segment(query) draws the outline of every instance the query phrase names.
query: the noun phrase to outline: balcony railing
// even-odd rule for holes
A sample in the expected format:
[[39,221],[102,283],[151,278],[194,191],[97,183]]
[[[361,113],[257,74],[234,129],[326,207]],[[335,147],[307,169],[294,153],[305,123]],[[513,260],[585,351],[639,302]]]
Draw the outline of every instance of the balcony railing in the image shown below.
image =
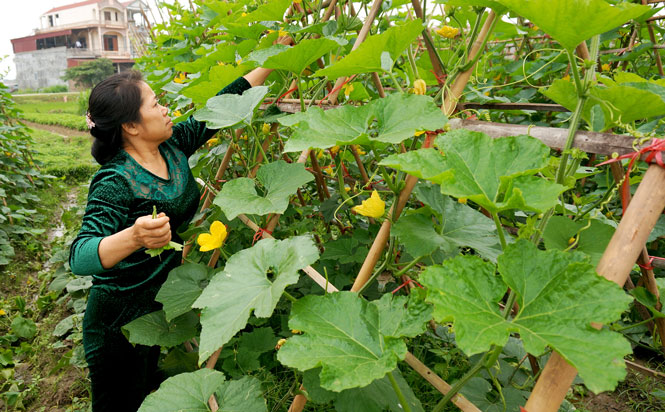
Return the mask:
[[71,58],[75,57],[84,58],[100,57],[131,58],[131,54],[129,50],[125,48],[121,48],[120,50],[108,51],[110,50],[104,50],[100,48],[67,48],[67,57]]

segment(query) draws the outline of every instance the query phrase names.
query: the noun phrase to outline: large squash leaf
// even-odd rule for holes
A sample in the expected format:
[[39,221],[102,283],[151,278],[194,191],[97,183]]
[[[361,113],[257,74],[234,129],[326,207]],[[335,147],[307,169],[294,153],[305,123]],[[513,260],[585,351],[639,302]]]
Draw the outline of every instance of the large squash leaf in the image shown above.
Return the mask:
[[[603,130],[615,125],[665,115],[665,88],[657,84],[645,82],[634,82],[632,83],[612,84],[608,86],[594,86],[589,89],[590,98],[584,106],[582,114],[583,119],[590,124],[592,123],[592,108],[597,105],[602,109],[604,120]],[[569,81],[560,79],[553,82],[551,86],[542,93],[555,102],[571,110],[575,110],[577,103],[577,96],[574,85]]]
[[[448,253],[455,253],[459,247],[471,247],[488,260],[495,261],[501,250],[499,240],[494,223],[481,213],[448,197],[441,194],[438,187],[433,186],[424,190],[435,192],[430,197],[438,196],[437,206],[443,211],[433,220],[434,216],[427,212],[409,214],[400,218],[391,229],[391,233],[397,236],[409,254],[415,257],[430,254],[439,248]],[[419,199],[424,202],[420,195],[417,195]]]
[[212,279],[210,283],[193,305],[197,308],[202,308],[201,319],[202,328],[199,352],[199,363],[203,362],[216,350],[227,342],[240,330],[244,328],[252,311],[256,317],[270,317],[285,288],[298,281],[298,271],[315,262],[318,258],[318,249],[309,237],[295,237],[286,240],[264,239],[258,242],[251,248],[240,251],[229,258],[223,271],[218,272]]
[[[304,165],[296,163],[288,163],[282,160],[271,163],[260,167],[257,173],[256,182],[249,178],[237,178],[225,184],[214,200],[214,204],[218,205],[224,213],[227,219],[231,220],[241,213],[260,215],[271,213],[282,213],[286,210],[290,196],[294,194],[298,188],[304,184],[314,180],[313,175],[305,170]],[[265,192],[263,196],[257,194],[256,183],[260,184]]]
[[200,295],[205,286],[210,275],[210,269],[206,266],[202,264],[190,263],[186,263],[171,270],[166,280],[160,289],[155,300],[162,303],[167,322],[174,318],[190,311],[193,303]]
[[219,407],[218,412],[267,412],[267,407],[265,401],[262,397],[261,381],[253,377],[245,376],[238,380],[226,381],[224,374],[218,371],[209,369],[201,369],[194,372],[180,374],[172,377],[163,382],[158,390],[148,395],[140,407],[139,412],[209,412],[208,401],[211,395],[215,394]]
[[320,38],[318,39],[310,39],[304,40],[292,47],[278,54],[268,57],[262,66],[266,68],[287,70],[299,75],[312,63],[322,56],[341,46],[337,41],[326,38]]
[[122,327],[124,333],[126,333],[130,342],[134,344],[150,345],[158,345],[168,347],[172,347],[184,342],[196,336],[199,321],[197,315],[191,311],[177,317],[171,321],[167,321],[163,310],[150,313],[136,319]]
[[[332,79],[344,76],[349,76],[355,74],[371,72],[382,72],[392,68],[392,62],[396,61],[400,55],[416,38],[423,31],[423,26],[420,20],[417,19],[399,26],[392,27],[379,35],[370,36],[355,50],[338,62],[314,73],[315,76],[326,76]],[[386,58],[391,59],[391,64],[387,68],[385,62]]]
[[424,331],[424,325],[430,318],[430,309],[427,305],[412,303],[406,307],[407,297],[393,297],[388,293],[377,301],[368,302],[352,292],[338,292],[320,296],[307,296],[297,301],[292,307],[289,327],[302,331],[304,335],[291,336],[278,352],[278,360],[286,365],[304,371],[321,366],[320,381],[323,388],[337,392],[351,388],[365,386],[395,369],[397,362],[406,356],[406,346],[401,338],[407,336],[416,336]]
[[229,94],[225,94],[213,97],[208,100],[205,107],[194,113],[195,120],[206,122],[208,128],[217,129],[234,126],[240,124],[250,124],[255,110],[262,101],[268,91],[268,87],[264,86],[256,86],[247,90],[241,95]]
[[540,212],[555,205],[559,194],[565,190],[563,186],[532,175],[546,166],[549,155],[549,148],[535,138],[523,135],[493,139],[482,133],[460,129],[448,133],[435,141],[443,153],[431,149],[415,151],[386,157],[379,163],[440,184],[442,193],[461,198],[468,198],[491,212],[513,209],[519,209]]
[[[501,278],[495,275],[495,266],[474,256],[463,256],[447,261],[443,265],[427,268],[420,277],[421,283],[427,287],[427,300],[434,304],[434,316],[437,321],[455,321],[456,339],[461,349],[469,355],[486,351],[493,345],[505,345],[511,332],[520,333],[526,351],[535,355],[543,354],[549,345],[578,370],[586,385],[594,392],[610,390],[625,376],[624,356],[631,352],[631,347],[621,335],[607,329],[597,330],[591,327],[591,322],[606,323],[616,320],[627,307],[631,300],[617,285],[599,276],[581,254],[556,251],[540,251],[530,242],[522,240],[507,247],[503,255],[498,257],[498,268]],[[512,320],[504,320],[497,304],[509,287],[516,292],[519,312]],[[597,350],[602,345],[603,351]]]
[[418,130],[435,130],[445,126],[447,119],[430,97],[397,93],[384,98],[375,100],[366,105],[356,107],[348,105],[325,111],[315,106],[304,113],[280,118],[280,123],[293,128],[294,132],[285,145],[285,152],[301,151],[310,147],[324,149],[338,145],[364,144],[376,141],[386,143],[397,144],[410,137]]
[[589,256],[591,263],[595,266],[602,256],[609,242],[615,231],[615,228],[598,220],[594,219],[579,221],[575,221],[563,216],[552,216],[543,234],[543,239],[547,249],[567,250],[571,245],[571,239],[575,238],[576,245],[574,246],[574,250],[585,254]]
[[566,49],[572,50],[582,42],[595,35],[604,33],[621,25],[650,11],[649,7],[624,2],[613,6],[602,0],[495,0],[516,13],[528,19],[556,40]]
[[[365,387],[348,389],[338,393],[323,389],[320,385],[319,376],[320,368],[307,370],[303,375],[303,384],[307,390],[308,398],[315,403],[327,403],[333,401],[337,412],[383,412],[387,410],[394,412],[403,412],[404,408],[397,397],[388,376],[374,381]],[[420,412],[424,411],[421,403],[398,369],[390,371],[413,412]]]
[[191,98],[194,103],[198,105],[202,105],[237,78],[247,72],[251,67],[247,65],[215,65],[210,68],[208,75],[208,79],[200,82],[193,83],[182,90],[181,93],[185,96]]

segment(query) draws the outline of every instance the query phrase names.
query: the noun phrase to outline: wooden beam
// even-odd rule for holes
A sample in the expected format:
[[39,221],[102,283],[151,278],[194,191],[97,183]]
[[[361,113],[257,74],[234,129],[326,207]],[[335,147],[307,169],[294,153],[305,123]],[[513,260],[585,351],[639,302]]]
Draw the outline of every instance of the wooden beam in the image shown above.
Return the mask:
[[[494,138],[527,134],[538,139],[551,148],[562,149],[565,145],[568,129],[558,128],[522,125],[516,125],[472,120],[452,119],[448,122],[452,129],[465,129],[482,132]],[[634,140],[632,136],[584,131],[577,131],[573,146],[585,152],[610,156],[614,153],[621,155],[635,151],[632,145]]]
[[513,110],[549,111],[552,112],[569,112],[571,111],[562,106],[557,104],[535,103],[488,103],[468,102],[458,103],[458,110],[461,111],[465,109],[483,109],[504,111]]

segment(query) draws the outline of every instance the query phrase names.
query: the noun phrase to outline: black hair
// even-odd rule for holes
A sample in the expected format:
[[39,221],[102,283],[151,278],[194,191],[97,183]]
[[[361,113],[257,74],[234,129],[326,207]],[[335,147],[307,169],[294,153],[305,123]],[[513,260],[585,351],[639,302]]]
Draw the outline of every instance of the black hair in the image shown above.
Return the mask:
[[140,83],[142,82],[142,76],[140,72],[132,70],[112,75],[96,85],[91,92],[88,103],[88,118],[94,125],[90,128],[90,132],[94,139],[91,150],[91,154],[99,164],[103,165],[113,158],[123,146],[122,132],[122,125],[129,122],[141,122],[140,109],[142,103]]

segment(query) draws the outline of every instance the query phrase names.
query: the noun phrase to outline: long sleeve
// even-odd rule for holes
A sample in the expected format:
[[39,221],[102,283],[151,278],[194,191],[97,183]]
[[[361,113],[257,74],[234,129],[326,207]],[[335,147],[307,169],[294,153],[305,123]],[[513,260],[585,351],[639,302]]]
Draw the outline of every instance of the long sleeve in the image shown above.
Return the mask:
[[[168,141],[180,150],[184,152],[187,157],[191,156],[194,152],[217,132],[217,129],[207,129],[205,122],[199,122],[192,115],[188,119],[173,126],[173,135]],[[217,95],[224,94],[240,94],[252,87],[244,77],[239,77],[220,91]]]
[[94,178],[90,186],[87,205],[80,232],[72,244],[69,263],[73,273],[82,276],[99,274],[106,271],[102,266],[98,251],[99,242],[105,237],[113,234],[126,227],[130,204],[132,199],[132,195],[126,180],[114,170],[101,170]]

